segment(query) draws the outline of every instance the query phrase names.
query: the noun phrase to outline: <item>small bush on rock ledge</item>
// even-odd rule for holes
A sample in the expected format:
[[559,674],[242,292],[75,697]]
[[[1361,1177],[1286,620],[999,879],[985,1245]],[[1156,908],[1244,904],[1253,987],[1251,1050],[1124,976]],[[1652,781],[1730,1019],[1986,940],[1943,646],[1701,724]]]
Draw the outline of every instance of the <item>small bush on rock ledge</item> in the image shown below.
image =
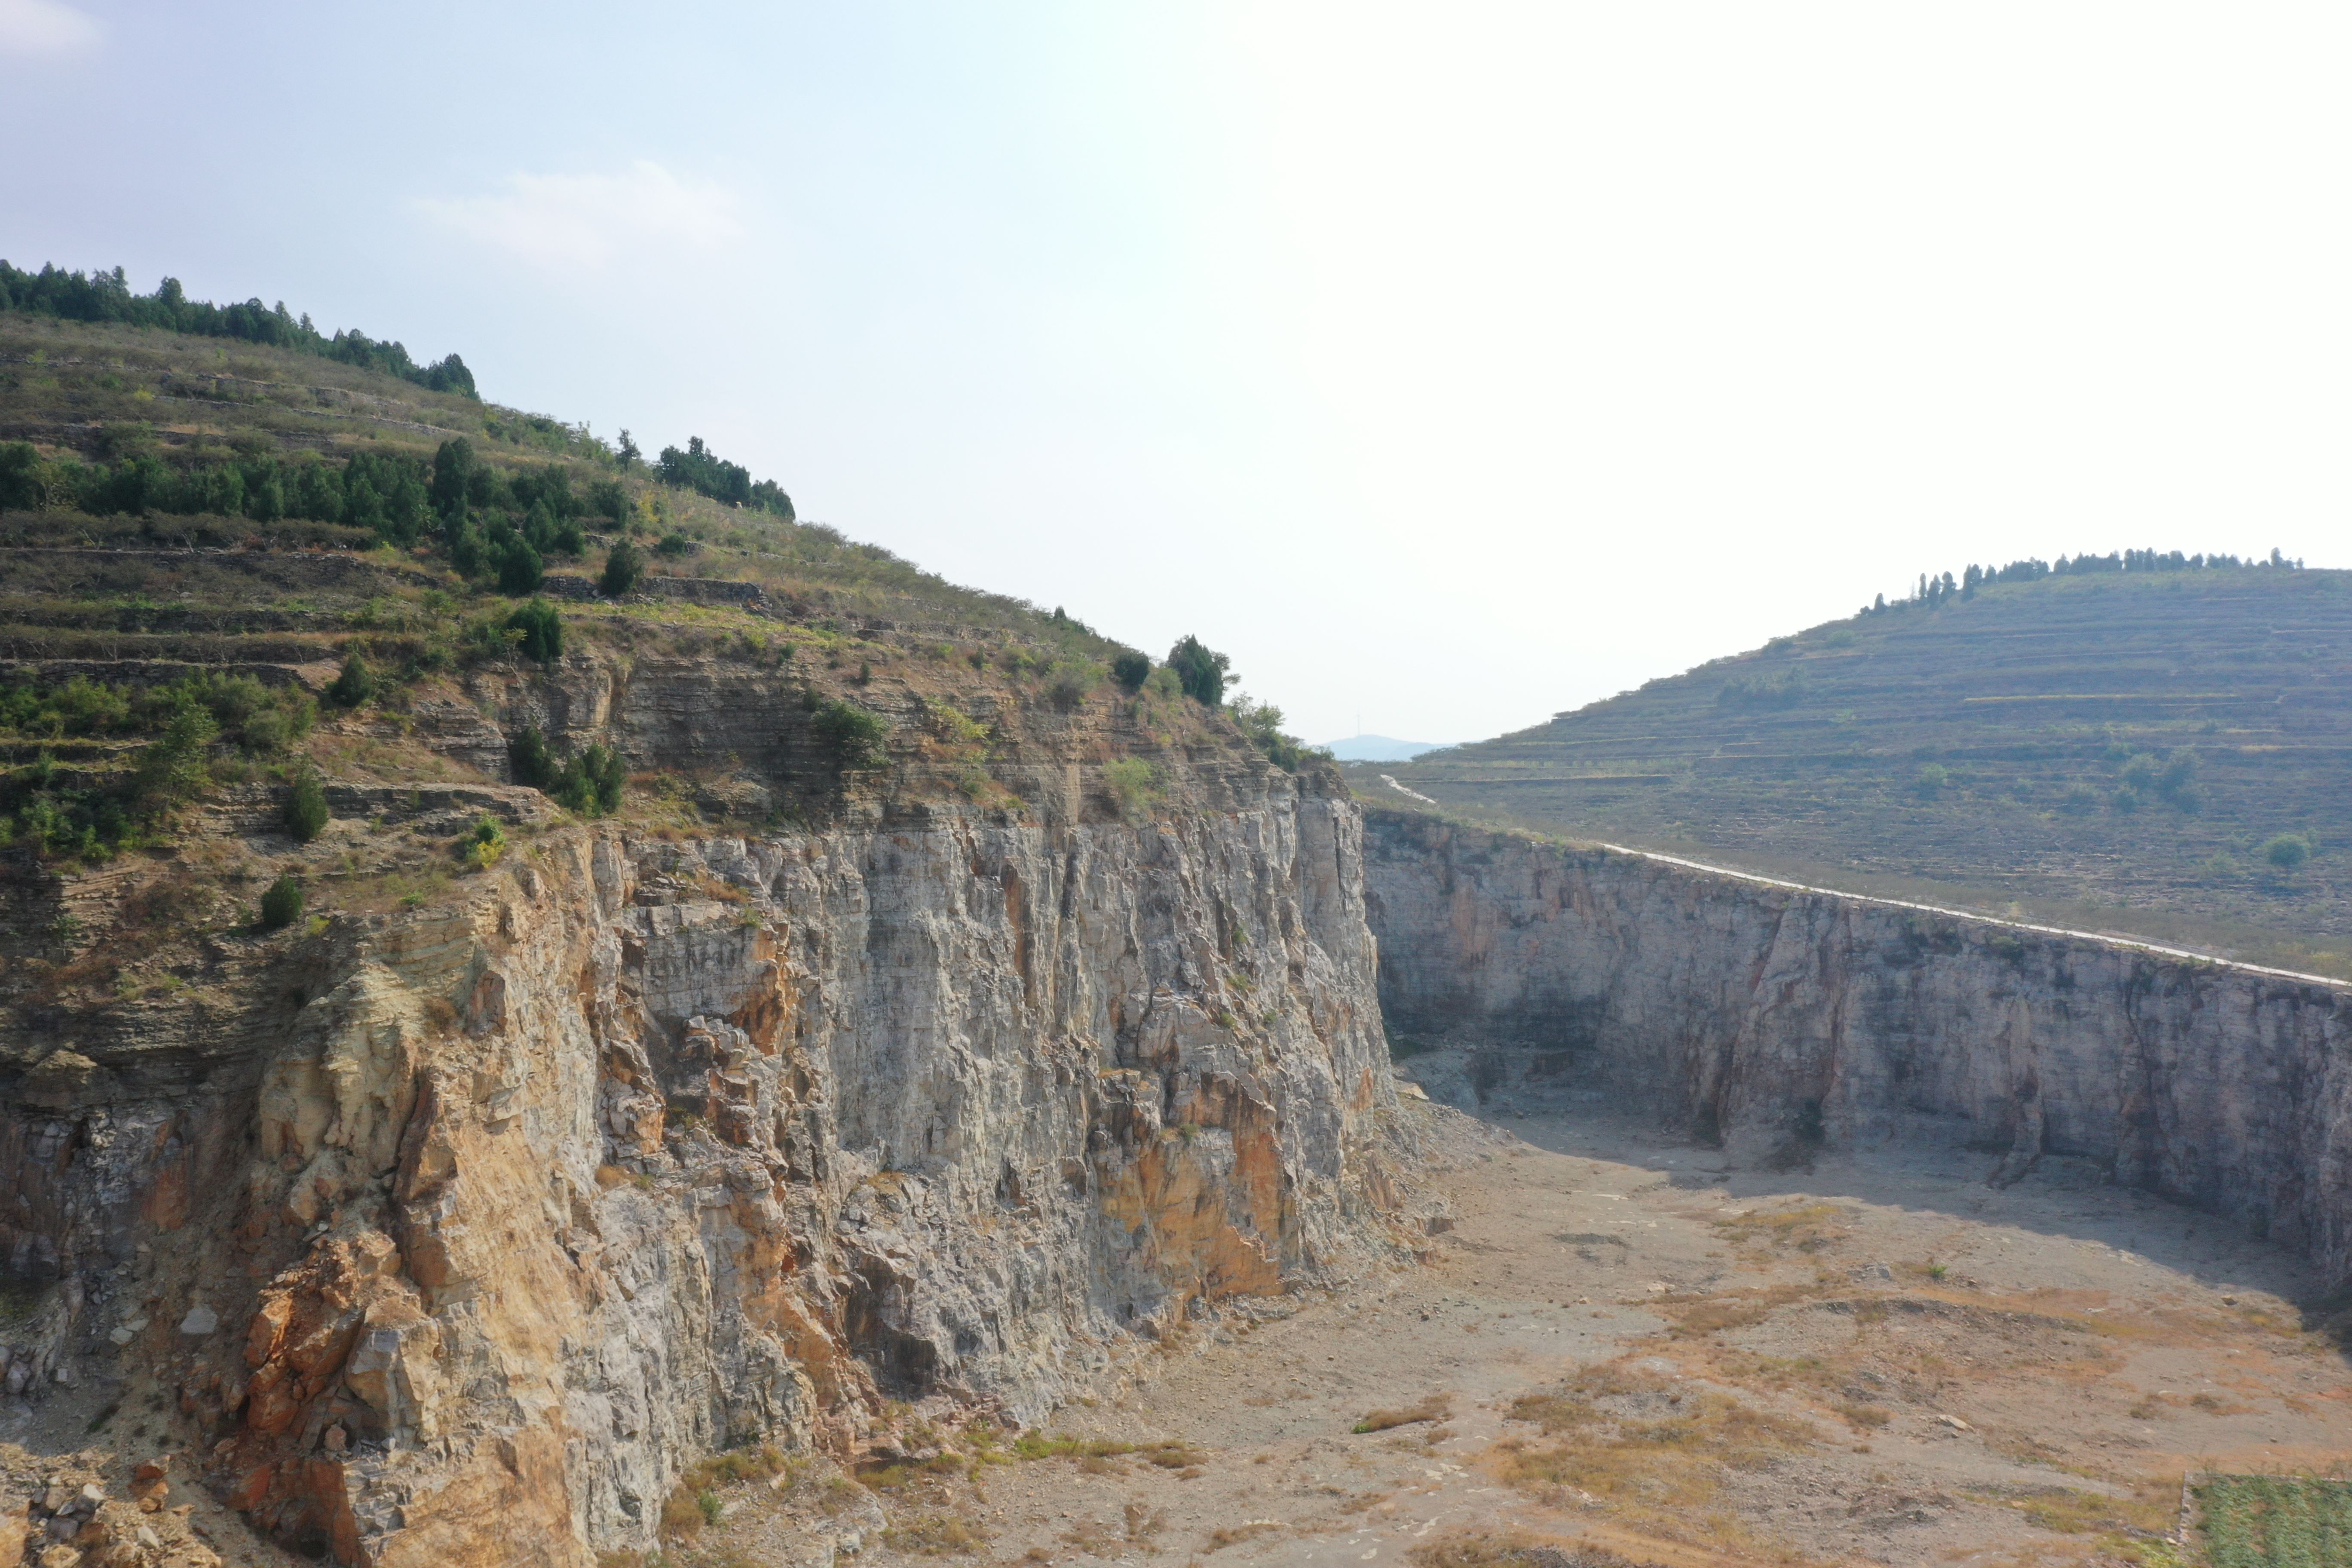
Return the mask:
[[514,611],[505,621],[506,628],[521,634],[518,646],[520,651],[543,665],[553,663],[562,653],[563,637],[562,617],[552,605],[543,600],[534,599]]
[[516,781],[538,789],[577,815],[592,817],[605,816],[620,808],[626,779],[625,763],[616,750],[593,743],[577,756],[560,763],[537,727],[526,727],[509,744],[509,762]]
[[813,722],[817,734],[832,748],[839,763],[845,768],[879,766],[887,760],[882,745],[889,727],[880,716],[858,705],[830,698],[817,705]]
[[1133,822],[1149,816],[1165,795],[1159,771],[1150,761],[1133,757],[1116,760],[1104,767],[1105,785],[1121,817]]
[[279,876],[261,896],[258,924],[265,930],[277,930],[288,926],[301,916],[306,898],[300,884],[289,872]]
[[308,843],[316,838],[331,818],[319,777],[314,769],[305,766],[299,774],[288,799],[284,813],[286,826],[298,843]]
[[461,858],[469,869],[478,871],[488,869],[502,858],[507,845],[502,829],[495,818],[484,815],[461,845]]
[[600,590],[606,597],[621,597],[635,591],[644,575],[645,563],[643,553],[625,540],[615,543],[608,553],[599,584]]

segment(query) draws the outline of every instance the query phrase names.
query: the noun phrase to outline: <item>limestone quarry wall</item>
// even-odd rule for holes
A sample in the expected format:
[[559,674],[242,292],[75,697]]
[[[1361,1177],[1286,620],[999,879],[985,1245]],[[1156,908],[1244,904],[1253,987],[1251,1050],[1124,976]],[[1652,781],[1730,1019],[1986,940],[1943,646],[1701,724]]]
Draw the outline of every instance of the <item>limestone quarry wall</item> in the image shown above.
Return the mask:
[[[0,1324],[19,1383],[118,1376],[173,1399],[205,1439],[207,1484],[281,1542],[355,1563],[587,1565],[600,1550],[652,1547],[661,1505],[685,1466],[747,1437],[850,1453],[890,1440],[887,1400],[940,1397],[1030,1422],[1201,1303],[1337,1278],[1396,1247],[1409,1152],[1381,1029],[1361,889],[1361,816],[1329,773],[1282,774],[1241,742],[1167,758],[1160,805],[1121,815],[1102,787],[1103,738],[1045,718],[1010,741],[1026,797],[999,807],[837,792],[824,822],[736,836],[635,833],[561,818],[533,791],[490,785],[336,798],[444,832],[490,808],[509,818],[507,859],[423,909],[337,918],[311,935],[262,940],[224,1001],[49,1022],[68,1044],[25,1047],[0,1125],[0,1237],[23,1278],[52,1281],[37,1316]],[[707,668],[665,681],[581,666],[569,690],[517,689],[449,717],[450,732],[480,748],[482,714],[719,755],[727,725],[787,751],[801,703],[747,688],[714,693]]]
[[1917,1138],[1989,1150],[1995,1179],[2011,1179],[2045,1153],[2085,1157],[2111,1168],[2115,1178],[2225,1215],[2310,1253],[2336,1280],[2352,1276],[2352,987],[1884,901],[1812,891],[1625,852],[1553,846],[1377,810],[1367,820],[1367,907],[1380,946],[1380,993],[1390,1028],[1418,1042],[1465,1047],[1469,1068],[1457,1091],[1602,1097],[1649,1108],[1753,1161],[1800,1159],[1807,1145],[1868,1146]]

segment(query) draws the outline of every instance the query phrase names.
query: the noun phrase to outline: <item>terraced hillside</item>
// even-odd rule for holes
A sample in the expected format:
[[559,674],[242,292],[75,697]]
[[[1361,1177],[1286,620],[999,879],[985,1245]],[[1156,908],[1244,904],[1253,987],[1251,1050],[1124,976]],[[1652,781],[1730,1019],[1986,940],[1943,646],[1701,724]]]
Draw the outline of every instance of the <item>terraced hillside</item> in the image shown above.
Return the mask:
[[[637,747],[620,813],[650,826],[773,826],[857,809],[919,812],[925,798],[1016,813],[1030,782],[1029,715],[1064,723],[1092,705],[1144,746],[1250,752],[1231,724],[1178,695],[1172,672],[1127,693],[1108,674],[1118,646],[1057,612],[956,586],[835,531],[667,485],[582,427],[309,354],[229,340],[0,311],[0,479],[36,504],[0,505],[0,1001],[57,1019],[84,1008],[90,1027],[141,996],[236,983],[235,957],[213,938],[250,920],[268,878],[291,867],[315,917],[437,900],[459,868],[444,844],[380,831],[327,852],[327,840],[277,866],[224,854],[224,825],[268,816],[293,780],[311,771],[380,824],[425,815],[449,831],[527,783],[484,707],[588,657],[599,668],[701,672],[715,705],[744,680],[800,692],[788,712],[763,718],[760,744],[706,754],[679,738],[704,714],[680,714],[629,742],[613,710],[547,711],[551,794],[562,795],[567,754],[600,739]],[[436,486],[448,442],[471,448],[470,525],[540,531],[547,545],[533,594],[503,592],[493,566],[454,567],[448,508],[428,492],[404,526],[394,489]],[[597,581],[613,546],[637,550],[646,574],[627,593],[607,594]],[[563,653],[526,645],[532,606],[551,606]],[[449,795],[429,812],[384,793],[422,786]],[[386,493],[359,509],[361,473]],[[360,684],[337,685],[354,658]]]
[[1381,774],[1467,816],[1715,859],[1857,890],[1932,899],[2177,942],[2294,967],[2352,973],[2352,572],[2263,567],[2116,573],[1988,584],[1970,595],[1825,625],[1566,714],[1537,728],[1401,764],[1358,765],[1349,771],[1368,798],[1411,805]]

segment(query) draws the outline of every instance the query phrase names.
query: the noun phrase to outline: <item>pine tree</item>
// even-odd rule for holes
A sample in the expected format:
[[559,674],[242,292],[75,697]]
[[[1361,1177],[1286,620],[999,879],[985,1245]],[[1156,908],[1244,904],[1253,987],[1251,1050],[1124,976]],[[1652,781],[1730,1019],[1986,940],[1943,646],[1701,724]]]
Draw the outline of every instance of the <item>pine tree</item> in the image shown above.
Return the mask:
[[500,592],[510,596],[520,597],[536,593],[543,582],[543,563],[540,554],[526,538],[510,533],[497,552],[498,586]]
[[264,930],[281,929],[301,917],[305,901],[303,889],[290,872],[279,876],[264,893],[260,901],[259,923]]
[[471,443],[461,436],[443,442],[437,450],[433,464],[432,497],[437,507],[446,510],[467,498],[476,463]]
[[313,769],[305,765],[298,775],[284,809],[284,823],[297,841],[307,844],[316,838],[331,818],[319,777]]
[[621,597],[634,591],[644,575],[645,565],[643,553],[625,540],[615,543],[608,553],[599,584],[601,592],[607,597]]
[[543,600],[535,598],[518,608],[507,618],[506,626],[522,631],[521,651],[542,664],[551,664],[562,656],[563,637],[562,617],[554,607]]
[[1175,670],[1184,693],[1212,710],[1222,705],[1225,687],[1237,678],[1230,672],[1228,657],[1207,648],[1195,636],[1187,635],[1173,647],[1165,663]]
[[377,686],[371,669],[359,650],[353,649],[348,653],[337,679],[327,689],[325,694],[330,700],[342,707],[354,709],[373,695]]

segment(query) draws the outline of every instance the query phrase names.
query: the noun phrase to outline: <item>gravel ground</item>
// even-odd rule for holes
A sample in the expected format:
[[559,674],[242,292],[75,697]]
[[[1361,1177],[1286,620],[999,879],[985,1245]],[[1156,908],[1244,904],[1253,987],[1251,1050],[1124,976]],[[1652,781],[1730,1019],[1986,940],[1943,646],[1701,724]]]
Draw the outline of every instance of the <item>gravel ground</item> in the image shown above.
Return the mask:
[[[987,1463],[989,1438],[950,1435],[945,1411],[929,1411],[946,1458],[853,1488],[824,1466],[728,1491],[729,1517],[673,1560],[706,1563],[821,1563],[854,1551],[880,1568],[929,1562],[1324,1564],[1417,1562],[1424,1568],[1472,1568],[1516,1547],[1519,1563],[1561,1568],[1579,1547],[1643,1563],[2011,1564],[2196,1562],[2172,1544],[2184,1474],[2203,1469],[2337,1470],[2352,1463],[2352,1368],[2304,1310],[2315,1282],[2284,1251],[2056,1161],[2005,1190],[1986,1185],[1988,1158],[1952,1152],[1823,1157],[1806,1172],[1752,1173],[1636,1122],[1532,1114],[1488,1127],[1437,1111],[1458,1167],[1444,1179],[1456,1217],[1423,1264],[1278,1304],[1263,1322],[1228,1313],[1143,1359],[1116,1395],[1066,1410],[1045,1431],[1093,1442],[1094,1452]],[[1375,1411],[1400,1424],[1358,1433]]]
[[[718,1522],[665,1554],[681,1568],[1143,1563],[1543,1568],[1608,1564],[2169,1564],[2199,1562],[2195,1543],[2173,1547],[2183,1476],[2202,1470],[2352,1471],[2352,1365],[2308,1302],[2316,1283],[2284,1250],[2055,1161],[2004,1190],[1985,1184],[1989,1158],[1950,1152],[1822,1157],[1810,1171],[1751,1172],[1635,1121],[1533,1113],[1488,1124],[1431,1110],[1453,1224],[1430,1238],[1425,1258],[1336,1290],[1234,1304],[1131,1358],[1122,1382],[1019,1440],[964,1425],[943,1400],[909,1411],[897,1471],[794,1459],[781,1476],[717,1485]],[[134,1463],[157,1457],[163,1435],[132,1389],[92,1388],[0,1415],[0,1487],[27,1492],[68,1475],[127,1500]],[[178,1459],[167,1508],[124,1521],[163,1536],[157,1561],[290,1563],[189,1485]]]

